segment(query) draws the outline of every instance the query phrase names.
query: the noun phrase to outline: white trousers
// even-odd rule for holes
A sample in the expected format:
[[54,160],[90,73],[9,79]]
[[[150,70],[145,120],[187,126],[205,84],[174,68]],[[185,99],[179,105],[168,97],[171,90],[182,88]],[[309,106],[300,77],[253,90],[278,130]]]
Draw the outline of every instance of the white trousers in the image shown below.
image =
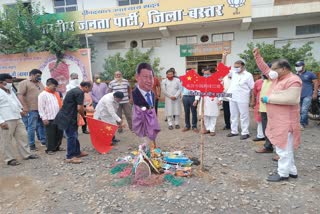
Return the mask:
[[249,127],[250,123],[249,114],[249,104],[247,103],[240,103],[232,101],[229,102],[230,107],[230,111],[231,127],[231,133],[233,134],[237,134],[239,133],[238,129],[239,123],[239,115],[240,117],[241,135],[244,135],[249,134]]
[[282,177],[287,177],[290,175],[288,174],[297,175],[297,169],[295,165],[294,158],[293,138],[293,135],[290,131],[288,134],[288,141],[286,147],[287,148],[282,149],[276,146],[276,152],[280,158],[278,161],[278,174]]
[[215,129],[217,118],[216,116],[204,116],[204,121],[205,129],[211,132],[215,132]]
[[174,124],[177,125],[179,125],[179,115],[175,115],[173,120],[173,116],[167,116],[168,125],[171,126],[173,125],[173,121],[174,119]]
[[9,128],[5,130],[0,128],[0,146],[1,150],[4,155],[5,162],[7,163],[12,160],[16,159],[14,156],[15,152],[14,151],[15,147],[15,143],[19,153],[23,158],[28,158],[31,154],[31,152],[28,143],[28,139],[26,129],[21,119],[17,119],[13,120],[6,121],[6,124],[7,122]]
[[257,125],[257,138],[265,138],[264,133],[263,135],[263,131],[262,122],[258,122]]

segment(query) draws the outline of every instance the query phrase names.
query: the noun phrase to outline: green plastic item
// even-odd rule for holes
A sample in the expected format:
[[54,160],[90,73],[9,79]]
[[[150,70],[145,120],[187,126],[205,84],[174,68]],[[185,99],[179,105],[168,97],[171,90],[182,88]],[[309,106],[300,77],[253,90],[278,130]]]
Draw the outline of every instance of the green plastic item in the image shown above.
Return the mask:
[[114,175],[115,174],[116,174],[125,170],[129,164],[130,163],[122,163],[117,165],[111,169],[110,173]]
[[114,182],[112,182],[112,186],[117,187],[121,187],[125,186],[130,185],[132,180],[131,177],[132,176],[127,176],[129,177],[126,177]]
[[174,178],[176,177],[170,174],[166,174],[164,177],[164,180],[168,181],[168,182],[177,187],[180,186],[185,182],[183,178]]

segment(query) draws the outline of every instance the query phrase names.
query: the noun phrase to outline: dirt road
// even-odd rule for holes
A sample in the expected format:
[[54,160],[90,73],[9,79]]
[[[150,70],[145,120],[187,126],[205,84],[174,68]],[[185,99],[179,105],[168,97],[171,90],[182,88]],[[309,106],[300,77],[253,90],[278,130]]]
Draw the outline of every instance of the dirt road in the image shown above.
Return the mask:
[[[175,187],[167,183],[158,186],[148,187],[134,186],[114,187],[110,184],[116,178],[109,173],[111,165],[117,157],[125,156],[131,151],[137,149],[138,139],[129,130],[117,135],[121,142],[109,154],[101,155],[94,151],[88,135],[79,135],[82,148],[89,152],[89,156],[84,158],[84,163],[78,165],[64,164],[65,152],[61,152],[51,156],[45,154],[42,146],[38,152],[41,158],[37,160],[23,161],[21,166],[8,167],[1,161],[0,168],[0,213],[35,213],[71,213],[75,214],[83,213],[193,213],[320,213],[320,128],[313,120],[303,133],[301,147],[296,153],[296,163],[298,170],[299,178],[280,183],[269,183],[264,180],[271,173],[276,171],[277,163],[271,160],[273,154],[257,154],[253,151],[263,143],[256,143],[252,141],[256,132],[254,122],[251,126],[251,139],[240,141],[238,137],[227,138],[228,131],[223,131],[223,114],[218,118],[217,133],[215,137],[206,136],[205,151],[205,165],[208,170],[204,175],[188,178],[183,186]],[[181,130],[168,130],[164,120],[163,112],[160,111],[161,132],[158,138],[158,145],[165,151],[181,150],[191,156],[199,157],[199,146],[200,136],[190,131],[182,134]]]

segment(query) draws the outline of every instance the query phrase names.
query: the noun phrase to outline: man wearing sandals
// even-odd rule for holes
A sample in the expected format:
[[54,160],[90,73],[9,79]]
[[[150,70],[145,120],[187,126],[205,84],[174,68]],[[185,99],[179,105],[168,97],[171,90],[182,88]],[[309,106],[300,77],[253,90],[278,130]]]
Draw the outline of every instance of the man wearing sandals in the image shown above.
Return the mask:
[[178,78],[174,78],[174,70],[170,69],[166,72],[166,74],[167,78],[162,81],[161,86],[161,90],[165,96],[165,110],[168,121],[168,128],[169,130],[173,130],[173,122],[174,124],[176,129],[180,129],[179,120],[181,104],[180,95],[181,97],[181,90],[182,88],[180,80]]
[[0,74],[0,140],[1,152],[4,153],[5,163],[11,166],[15,166],[20,164],[15,158],[13,153],[14,147],[14,140],[17,144],[18,150],[20,154],[25,160],[30,159],[35,159],[39,156],[31,154],[31,152],[28,143],[27,133],[24,125],[21,119],[22,110],[22,106],[15,94],[12,90],[10,84],[7,84],[6,80],[7,74]]
[[58,113],[54,121],[54,124],[57,124],[58,128],[65,131],[67,136],[67,149],[66,162],[69,163],[78,164],[82,162],[80,158],[88,155],[88,154],[80,150],[80,144],[78,138],[78,113],[84,118],[84,93],[90,92],[92,86],[92,82],[81,82],[80,86],[70,90],[66,95],[64,99],[62,107]]

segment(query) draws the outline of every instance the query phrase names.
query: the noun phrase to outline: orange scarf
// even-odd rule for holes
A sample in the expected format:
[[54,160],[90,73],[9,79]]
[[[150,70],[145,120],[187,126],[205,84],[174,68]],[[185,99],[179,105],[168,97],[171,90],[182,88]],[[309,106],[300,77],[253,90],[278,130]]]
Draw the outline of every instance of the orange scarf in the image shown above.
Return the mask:
[[53,92],[47,87],[45,87],[45,91],[49,93],[54,94],[56,98],[60,109],[61,109],[62,105],[62,101],[58,92]]

